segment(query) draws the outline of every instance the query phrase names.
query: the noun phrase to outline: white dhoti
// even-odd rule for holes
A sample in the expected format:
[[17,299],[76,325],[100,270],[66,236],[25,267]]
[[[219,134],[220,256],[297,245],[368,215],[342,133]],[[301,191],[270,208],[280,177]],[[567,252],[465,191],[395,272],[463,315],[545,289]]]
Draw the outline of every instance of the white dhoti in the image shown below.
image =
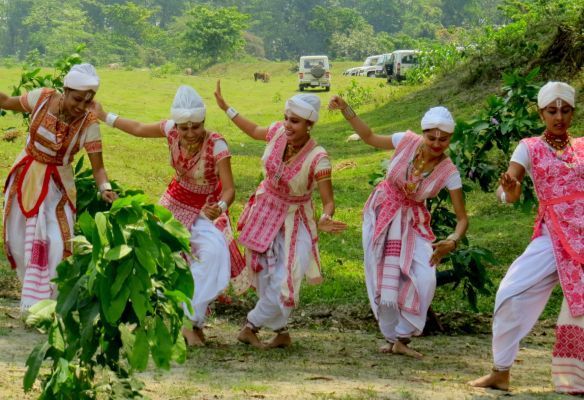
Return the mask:
[[[247,314],[247,320],[256,327],[266,327],[273,330],[277,330],[286,327],[288,319],[293,309],[284,305],[282,299],[282,286],[285,280],[289,275],[286,269],[284,230],[280,230],[273,242],[272,247],[273,254],[269,255],[269,250],[259,256],[258,262],[263,268],[256,276],[257,280],[256,287],[259,299],[254,308]],[[304,276],[310,264],[310,256],[312,249],[312,242],[311,237],[305,225],[300,223],[298,229],[297,243],[294,250],[296,263],[300,268],[299,275]],[[268,261],[268,257],[274,257]]]
[[[430,242],[416,234],[413,258],[410,273],[412,281],[416,288],[419,296],[420,305],[418,314],[385,305],[380,306],[377,301],[378,274],[377,267],[381,254],[375,254],[373,243],[373,236],[375,220],[374,210],[365,210],[363,226],[363,245],[365,256],[365,277],[369,300],[372,310],[378,321],[380,330],[388,342],[394,342],[399,338],[407,338],[421,334],[425,325],[427,312],[431,304],[436,288],[436,269],[430,265],[430,260],[433,250]],[[384,250],[381,245],[378,251]]]
[[523,253],[512,264],[501,282],[496,296],[493,320],[493,337],[492,341],[493,355],[495,368],[502,370],[510,369],[517,355],[521,339],[527,335],[536,323],[548,300],[554,287],[559,283],[552,244],[547,228],[543,224],[542,235],[531,241]]
[[200,215],[191,226],[191,250],[194,260],[189,264],[194,283],[194,293],[191,303],[194,313],[192,315],[184,306],[186,315],[192,321],[194,326],[203,328],[206,319],[206,315],[209,304],[217,298],[227,287],[230,279],[230,255],[225,237],[222,232],[215,227],[213,222]]
[[[63,208],[66,221],[59,221],[56,208],[63,198],[63,194],[51,177],[48,186],[48,192],[36,216],[27,219],[23,214],[16,198],[12,199],[11,208],[8,216],[5,209],[6,242],[10,253],[16,265],[16,272],[23,285],[21,297],[21,310],[26,310],[39,301],[46,299],[57,298],[56,286],[50,281],[57,275],[56,268],[63,258],[64,244],[61,229],[61,223],[67,225],[68,229],[72,234],[75,218],[75,214],[68,203],[65,203]],[[7,187],[4,199],[6,207],[13,183],[13,177]]]

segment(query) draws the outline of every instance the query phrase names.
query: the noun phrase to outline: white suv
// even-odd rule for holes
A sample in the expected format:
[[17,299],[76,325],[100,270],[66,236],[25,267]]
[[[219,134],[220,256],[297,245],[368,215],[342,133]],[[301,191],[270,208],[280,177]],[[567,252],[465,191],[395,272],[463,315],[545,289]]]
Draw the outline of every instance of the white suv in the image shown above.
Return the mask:
[[302,91],[307,87],[324,87],[326,91],[330,91],[330,64],[327,56],[322,55],[320,56],[300,56],[298,77],[299,81],[299,90]]
[[370,77],[374,77],[377,66],[378,60],[384,56],[382,55],[372,55],[374,56],[367,57],[363,65],[359,70],[357,75],[362,76]]

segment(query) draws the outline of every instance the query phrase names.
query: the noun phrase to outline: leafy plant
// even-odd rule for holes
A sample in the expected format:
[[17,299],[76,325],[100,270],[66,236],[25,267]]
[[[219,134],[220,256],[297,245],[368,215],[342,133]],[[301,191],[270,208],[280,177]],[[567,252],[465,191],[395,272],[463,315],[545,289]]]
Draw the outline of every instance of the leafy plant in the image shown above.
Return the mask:
[[365,87],[360,85],[355,79],[352,79],[350,86],[346,88],[339,91],[339,95],[355,108],[368,103],[372,100],[373,96],[373,89],[369,87]]
[[[488,97],[486,109],[476,118],[467,123],[458,121],[450,149],[451,157],[463,175],[473,181],[478,183],[483,191],[490,190],[502,171],[506,169],[510,158],[512,147],[515,143],[523,138],[534,136],[543,133],[543,128],[535,105],[540,85],[534,82],[539,73],[539,68],[535,68],[525,76],[516,71],[503,75],[503,95]],[[526,208],[533,206],[535,200],[531,182],[527,176],[524,182],[522,199],[518,206]]]
[[[164,207],[149,203],[143,194],[127,195],[116,200],[108,211],[102,211],[104,207],[95,201],[96,188],[88,183],[90,170],[81,171],[83,159],[76,164],[77,189],[86,209],[77,220],[73,255],[59,264],[54,282],[58,288],[57,301],[44,301],[31,308],[28,323],[47,331],[47,339],[36,346],[29,356],[23,389],[30,390],[38,376],[43,360],[52,360],[49,373],[41,375],[42,399],[92,399],[104,396],[111,399],[141,398],[140,390],[143,385],[131,376],[131,372],[145,370],[151,355],[156,366],[168,369],[171,361],[185,362],[186,350],[181,334],[183,315],[182,302],[188,304],[193,292],[193,281],[183,253],[190,252],[189,233]],[[116,185],[122,194],[131,193]]]

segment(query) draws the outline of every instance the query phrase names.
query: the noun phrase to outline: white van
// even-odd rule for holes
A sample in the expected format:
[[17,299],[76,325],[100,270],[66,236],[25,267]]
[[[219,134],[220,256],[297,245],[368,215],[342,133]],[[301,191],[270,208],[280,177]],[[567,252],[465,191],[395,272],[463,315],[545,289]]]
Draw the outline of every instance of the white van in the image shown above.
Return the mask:
[[326,91],[330,91],[330,64],[327,56],[324,55],[320,56],[300,56],[298,78],[299,90],[302,91],[308,87],[324,87]]
[[398,82],[406,79],[407,71],[418,64],[418,59],[420,52],[419,50],[396,50],[391,55],[385,64],[385,68],[387,76],[387,82],[398,81]]

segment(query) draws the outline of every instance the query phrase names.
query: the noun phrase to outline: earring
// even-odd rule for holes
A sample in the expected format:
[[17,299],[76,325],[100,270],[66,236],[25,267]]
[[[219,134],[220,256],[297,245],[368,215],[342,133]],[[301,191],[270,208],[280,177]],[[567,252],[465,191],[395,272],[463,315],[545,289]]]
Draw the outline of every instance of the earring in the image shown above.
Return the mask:
[[309,125],[307,127],[307,133],[309,136],[312,128],[312,127],[313,126]]

